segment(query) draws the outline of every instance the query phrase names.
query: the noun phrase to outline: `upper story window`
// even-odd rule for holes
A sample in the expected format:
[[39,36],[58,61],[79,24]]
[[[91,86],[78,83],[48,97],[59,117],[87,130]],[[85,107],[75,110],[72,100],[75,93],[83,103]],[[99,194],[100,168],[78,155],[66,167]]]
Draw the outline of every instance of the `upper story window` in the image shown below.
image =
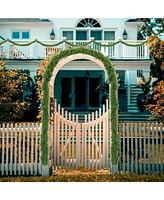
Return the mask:
[[22,30],[13,30],[12,33],[12,39],[30,39],[30,31],[26,30],[28,31],[24,30],[20,31]]
[[96,20],[92,18],[84,18],[86,19],[82,19],[77,25],[77,29],[79,26],[79,28],[86,27],[94,28],[95,27],[96,28],[101,27],[100,23]]
[[67,38],[67,40],[73,40],[73,31],[63,31],[63,32],[62,36]]

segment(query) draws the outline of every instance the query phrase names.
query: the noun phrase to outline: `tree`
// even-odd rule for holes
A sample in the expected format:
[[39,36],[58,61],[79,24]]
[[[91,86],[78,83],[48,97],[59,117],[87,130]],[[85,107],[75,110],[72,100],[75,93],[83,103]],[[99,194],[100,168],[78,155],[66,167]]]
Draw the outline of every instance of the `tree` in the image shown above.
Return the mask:
[[148,40],[147,45],[151,46],[150,47],[150,54],[152,61],[151,65],[150,66],[150,77],[157,79],[153,82],[152,87],[152,98],[150,99],[154,100],[150,103],[148,101],[146,106],[148,111],[149,110],[154,116],[156,116],[159,122],[162,122],[163,114],[163,110],[164,104],[163,100],[164,80],[164,39],[163,41],[164,35],[164,18],[152,18],[154,19],[146,18],[142,18],[140,19],[144,22],[140,30],[140,32],[143,36],[144,37],[148,37],[147,40]]
[[154,87],[153,87],[152,91],[154,95],[153,94],[153,99],[155,102],[156,103],[148,104],[147,108],[152,114],[158,118],[158,122],[160,122],[164,123],[164,80],[163,80],[159,82],[158,82],[156,86]]
[[26,73],[23,72],[23,71],[16,69],[7,69],[7,67],[5,64],[5,56],[2,56],[0,59],[0,95],[1,93],[0,100],[0,121],[6,121],[17,120],[23,117],[25,113],[28,108],[28,102],[22,102],[23,88],[23,84],[26,82],[27,78]]

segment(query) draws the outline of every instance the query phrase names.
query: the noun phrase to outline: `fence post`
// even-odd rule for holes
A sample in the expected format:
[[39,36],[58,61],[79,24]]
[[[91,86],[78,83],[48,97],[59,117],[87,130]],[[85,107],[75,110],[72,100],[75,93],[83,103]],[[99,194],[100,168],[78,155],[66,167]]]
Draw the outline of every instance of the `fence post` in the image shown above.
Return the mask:
[[48,176],[52,174],[52,169],[51,165],[52,167],[51,162],[49,159],[48,165],[42,165],[42,176]]

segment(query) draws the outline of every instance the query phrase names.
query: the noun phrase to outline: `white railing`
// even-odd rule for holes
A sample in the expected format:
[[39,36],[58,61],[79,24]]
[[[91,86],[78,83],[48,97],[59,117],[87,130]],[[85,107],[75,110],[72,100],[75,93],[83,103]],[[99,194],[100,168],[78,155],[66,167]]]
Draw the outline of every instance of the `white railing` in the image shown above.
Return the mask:
[[[48,54],[52,52],[59,52],[63,50],[69,46],[65,42],[53,47],[53,45],[58,43],[62,41],[63,40],[37,40],[39,41],[44,44],[50,45],[46,47],[36,42],[35,42],[28,46],[18,46],[13,44],[9,42],[4,43],[0,45],[0,52],[1,56],[4,52],[6,54],[6,58],[11,59],[44,59],[47,55]],[[150,58],[149,53],[149,46],[144,45],[136,47],[135,46],[131,47],[121,43],[116,44],[113,46],[101,46],[97,44],[98,43],[102,44],[107,45],[111,45],[118,41],[119,40],[111,41],[104,41],[100,40],[102,41],[96,41],[97,43],[91,43],[87,45],[89,47],[99,51],[103,53],[104,55],[109,57],[109,59],[148,59]],[[90,41],[88,40],[82,41],[78,40],[74,40],[72,41],[67,41],[72,44],[77,45],[83,45]],[[132,45],[142,44],[145,41],[133,41],[127,40],[126,43]],[[15,43],[23,44],[27,44],[32,41],[18,41],[14,40]]]
[[119,171],[123,171],[121,172],[125,173],[130,172],[128,173],[146,174],[151,174],[158,173],[163,174],[164,170],[164,151],[163,153],[164,145],[164,127],[162,124],[152,123],[120,123],[119,126]]
[[24,124],[26,123],[21,123],[19,124],[0,124],[0,175],[2,176],[7,175],[5,176],[12,175],[41,175],[40,148],[40,124],[38,123]]

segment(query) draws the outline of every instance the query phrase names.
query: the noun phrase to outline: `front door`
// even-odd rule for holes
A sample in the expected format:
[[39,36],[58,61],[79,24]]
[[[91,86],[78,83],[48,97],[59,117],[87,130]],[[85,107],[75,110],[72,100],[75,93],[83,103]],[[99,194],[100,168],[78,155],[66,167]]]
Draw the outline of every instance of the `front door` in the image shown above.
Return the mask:
[[99,78],[95,78],[75,77],[61,77],[61,90],[60,97],[61,107],[62,107],[68,110],[93,110],[98,108],[99,106],[99,99],[100,95],[99,94],[99,89],[97,92],[96,89],[100,84],[100,80]]
[[91,78],[87,79],[82,77],[76,77],[75,80],[75,109],[78,110],[93,110],[98,108],[99,106],[99,91],[96,91],[96,89],[100,83],[100,82],[99,78]]
[[61,107],[63,107],[67,109],[71,109],[72,107],[73,102],[72,101],[73,97],[72,86],[73,85],[72,82],[72,78],[61,78]]

